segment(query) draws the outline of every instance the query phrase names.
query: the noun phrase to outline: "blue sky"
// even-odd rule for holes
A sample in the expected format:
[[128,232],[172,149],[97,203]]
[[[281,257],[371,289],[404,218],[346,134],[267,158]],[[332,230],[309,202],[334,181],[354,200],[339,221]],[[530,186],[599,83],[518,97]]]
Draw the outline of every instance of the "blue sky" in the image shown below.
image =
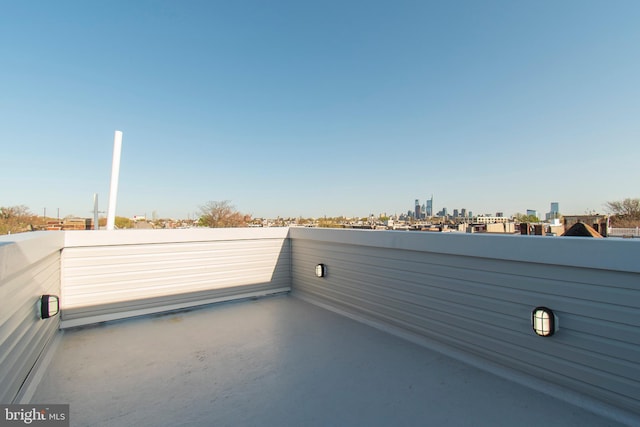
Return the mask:
[[562,213],[603,212],[606,201],[640,196],[640,2],[634,1],[236,1],[146,1],[70,2],[4,2],[0,19],[0,180],[0,206],[27,205],[34,213],[91,216],[93,194],[98,192],[102,211],[107,209],[114,130],[124,131],[117,215],[157,215],[161,217],[191,217],[209,200],[230,200],[238,210],[257,216],[365,216],[372,213],[404,213],[433,193],[436,210],[466,208],[476,213],[548,211],[550,202],[559,202]]

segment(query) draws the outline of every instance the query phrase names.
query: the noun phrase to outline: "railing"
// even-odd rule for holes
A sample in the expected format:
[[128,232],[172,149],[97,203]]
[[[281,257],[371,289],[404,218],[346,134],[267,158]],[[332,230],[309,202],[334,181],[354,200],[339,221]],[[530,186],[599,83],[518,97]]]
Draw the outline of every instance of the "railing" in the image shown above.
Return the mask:
[[640,226],[635,228],[608,228],[608,237],[640,237]]

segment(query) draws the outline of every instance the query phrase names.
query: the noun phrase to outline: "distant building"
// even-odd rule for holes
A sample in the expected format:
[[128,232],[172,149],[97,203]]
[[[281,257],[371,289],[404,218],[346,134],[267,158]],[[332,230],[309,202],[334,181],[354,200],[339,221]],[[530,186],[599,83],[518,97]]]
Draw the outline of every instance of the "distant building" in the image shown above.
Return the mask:
[[155,228],[152,223],[145,221],[135,221],[133,225],[133,228],[136,229],[153,229]]
[[510,222],[510,219],[506,217],[502,216],[503,217],[493,216],[479,216],[474,219],[474,223],[483,224],[501,223],[505,223]]
[[587,224],[581,222],[577,222],[566,231],[562,236],[585,237],[602,238],[603,236],[597,231],[592,227]]
[[89,230],[93,229],[93,219],[89,218],[83,218],[69,217],[62,220],[52,221],[48,221],[46,226],[46,230]]
[[426,200],[426,216],[428,217],[432,217],[433,215],[433,196],[432,194],[431,198]]
[[537,210],[526,209],[526,215],[529,216],[534,216],[538,218],[539,218]]
[[461,216],[465,218],[467,217],[467,213],[466,208],[462,208],[461,211]]
[[458,218],[459,216],[459,211],[458,209],[454,209],[453,212],[453,216],[454,218]]
[[419,201],[419,199],[416,199],[415,202],[415,218],[417,219],[421,218],[421,207]]
[[501,233],[514,234],[516,230],[515,229],[515,222],[503,222],[501,223],[490,223],[486,224],[486,232],[491,233]]
[[565,230],[569,230],[571,227],[577,223],[582,223],[588,225],[604,237],[608,236],[607,235],[608,221],[608,216],[604,215],[595,214],[593,215],[585,215],[563,216],[563,223]]
[[559,218],[560,215],[559,210],[559,203],[557,202],[552,202],[550,205],[550,212],[545,214],[545,219],[548,220]]
[[503,212],[496,212],[496,215],[494,216],[499,217],[504,217],[504,216]]

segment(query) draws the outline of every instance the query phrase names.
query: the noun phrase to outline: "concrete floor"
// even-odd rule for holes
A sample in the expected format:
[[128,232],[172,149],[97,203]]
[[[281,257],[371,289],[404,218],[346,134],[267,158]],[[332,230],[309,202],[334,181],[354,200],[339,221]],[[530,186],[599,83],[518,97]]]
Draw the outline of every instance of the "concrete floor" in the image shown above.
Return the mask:
[[32,400],[36,403],[70,403],[71,426],[461,426],[614,426],[618,424],[543,394],[495,376],[399,338],[289,296],[224,304],[188,311],[116,322],[100,326],[65,331],[51,363]]

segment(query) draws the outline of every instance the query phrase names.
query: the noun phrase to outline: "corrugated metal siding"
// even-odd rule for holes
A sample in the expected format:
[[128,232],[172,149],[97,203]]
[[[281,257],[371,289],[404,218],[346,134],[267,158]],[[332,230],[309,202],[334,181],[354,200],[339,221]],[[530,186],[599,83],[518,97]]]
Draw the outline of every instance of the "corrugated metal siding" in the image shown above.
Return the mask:
[[[562,265],[562,254],[557,255],[555,264],[518,261],[517,258],[537,260],[534,250],[521,249],[523,244],[552,252],[554,240],[566,247],[573,245],[568,264],[581,264],[575,255],[588,245],[587,256],[597,254],[598,246],[578,240],[562,241],[555,239],[533,242],[519,236],[512,240],[497,240],[493,243],[520,247],[522,253],[507,260],[488,257],[492,251],[489,246],[474,257],[469,250],[474,234],[457,238],[464,256],[438,253],[438,243],[444,236],[432,237],[428,234],[404,233],[407,239],[424,239],[422,244],[403,244],[403,233],[369,232],[370,236],[345,230],[309,231],[291,229],[293,293],[329,305],[367,319],[384,323],[585,394],[634,412],[640,412],[640,273],[633,271],[640,254],[640,245],[621,247],[616,256],[629,261],[619,269],[592,269],[574,265]],[[537,337],[531,329],[531,310],[539,305],[553,308],[560,320],[560,331],[551,338]],[[328,276],[322,279],[314,277],[314,266],[324,262],[328,268]],[[601,247],[606,259],[616,247],[609,243]]]
[[[51,248],[51,239],[46,237],[41,240],[39,236],[31,235],[32,240],[25,242],[0,242],[0,256],[3,266],[0,276],[0,299],[2,306],[0,313],[0,402],[6,403],[13,402],[44,349],[59,328],[60,320],[59,316],[44,320],[40,319],[39,310],[40,296],[44,294],[60,295],[60,249]],[[33,250],[34,240],[36,245],[40,245],[40,250]],[[63,243],[60,237],[60,248]]]
[[283,237],[279,238],[174,242],[104,246],[65,247],[62,255],[63,275],[63,327],[70,320],[119,313],[134,315],[137,310],[161,309],[178,304],[197,305],[211,300],[255,293],[259,294],[290,289],[290,261],[289,242]]

